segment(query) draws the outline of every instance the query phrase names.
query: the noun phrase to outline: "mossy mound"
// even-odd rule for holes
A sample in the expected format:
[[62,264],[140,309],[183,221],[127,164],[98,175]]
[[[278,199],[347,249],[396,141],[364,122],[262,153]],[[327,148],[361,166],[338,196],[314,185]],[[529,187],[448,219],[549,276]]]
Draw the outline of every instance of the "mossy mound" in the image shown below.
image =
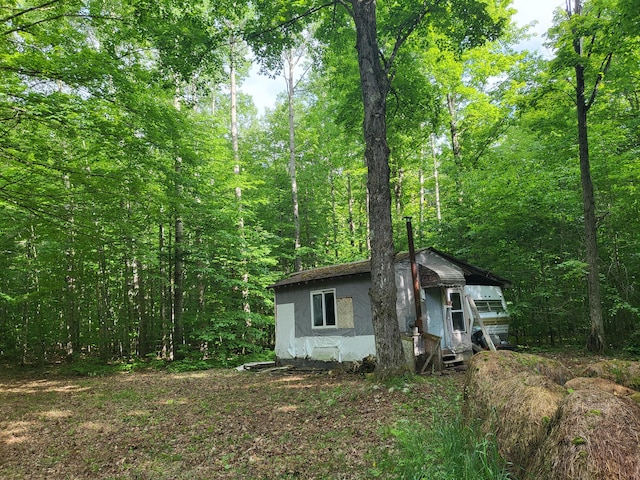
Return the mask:
[[503,350],[495,352],[485,351],[475,354],[469,365],[469,370],[478,370],[478,376],[491,381],[500,381],[508,372],[515,373],[519,373],[523,371],[527,371],[533,374],[541,375],[547,377],[557,384],[562,385],[567,381],[574,377],[570,370],[563,364],[556,360],[536,355]]
[[616,383],[614,381],[603,378],[595,377],[576,377],[566,382],[564,386],[570,391],[583,390],[591,390],[604,391],[618,396],[629,397],[639,393],[632,389]]
[[582,389],[568,395],[561,403],[549,426],[549,431],[531,465],[527,470],[528,478],[543,478],[549,480],[609,480],[640,479],[640,406],[628,398],[605,391],[594,389]]
[[596,363],[585,369],[582,377],[572,378],[571,372],[560,362],[533,355],[507,352],[481,352],[470,361],[465,382],[465,401],[463,411],[467,420],[476,423],[485,434],[494,434],[500,453],[505,460],[513,464],[515,477],[523,479],[580,480],[640,479],[640,407],[637,393],[632,388],[638,378],[637,362],[608,361]]
[[[468,369],[465,384],[464,414],[466,419],[479,425],[483,432],[495,434],[497,444],[501,455],[510,462],[523,466],[527,464],[541,442],[544,438],[549,421],[568,392],[559,382],[570,376],[569,371],[558,362],[533,355],[504,351],[502,352],[483,352],[473,357]],[[539,374],[540,371],[548,372],[550,376]]]
[[598,377],[607,379],[619,384],[635,390],[640,390],[640,362],[635,361],[615,360],[606,360],[591,364],[581,373],[581,376],[588,377]]

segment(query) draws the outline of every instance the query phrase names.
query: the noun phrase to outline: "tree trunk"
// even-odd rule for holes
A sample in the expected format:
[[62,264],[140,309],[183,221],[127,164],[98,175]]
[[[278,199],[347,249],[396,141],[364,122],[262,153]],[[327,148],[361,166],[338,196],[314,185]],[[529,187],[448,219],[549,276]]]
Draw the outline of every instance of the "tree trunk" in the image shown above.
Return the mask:
[[143,276],[143,267],[142,262],[137,258],[135,267],[137,274],[136,276],[137,280],[135,283],[136,287],[136,297],[137,299],[136,306],[138,313],[138,353],[139,357],[144,358],[151,352],[151,324],[150,326],[151,317],[148,313],[146,298],[146,287]]
[[110,310],[109,287],[109,273],[107,269],[107,259],[104,245],[100,244],[98,249],[99,261],[98,297],[99,339],[98,344],[100,357],[104,360],[108,360],[112,352],[113,340],[112,331],[113,333],[113,317]]
[[588,289],[589,311],[591,328],[587,343],[587,347],[591,352],[600,353],[604,350],[605,340],[599,281],[599,272],[597,242],[597,227],[594,192],[590,169],[587,123],[587,107],[584,94],[584,67],[576,64],[577,97],[578,138],[584,217],[586,256],[588,271],[587,279]]
[[440,224],[442,219],[441,210],[440,194],[439,177],[439,164],[435,144],[435,134],[431,133],[431,147],[433,158],[434,163],[433,167],[434,171],[435,193],[436,210],[436,214],[438,222]]
[[286,57],[286,61],[288,66],[288,73],[286,77],[287,85],[288,102],[289,140],[289,172],[291,184],[293,209],[294,233],[294,245],[295,271],[302,271],[302,262],[300,254],[301,243],[300,238],[300,225],[298,195],[298,190],[296,172],[296,162],[294,108],[294,91],[295,87],[294,80],[294,72],[295,64],[291,50],[289,50]]
[[[587,117],[588,111],[592,103],[587,102],[585,95],[585,66],[580,62],[575,65],[576,85],[576,95],[579,153],[584,215],[586,258],[588,268],[587,283],[591,329],[587,341],[587,347],[591,352],[600,353],[604,350],[605,340],[600,291],[597,243],[597,227],[594,190],[591,175],[588,142]],[[573,40],[574,51],[579,57],[583,57],[583,37],[578,37]],[[582,11],[582,0],[575,0],[573,15],[580,15]],[[594,100],[599,81],[596,81],[590,102]],[[568,11],[571,17],[572,12]]]
[[161,222],[158,226],[158,258],[160,277],[159,293],[160,297],[160,323],[162,332],[161,337],[162,341],[161,356],[164,360],[171,358],[172,352],[171,353],[172,337],[168,313],[170,311],[169,304],[170,293],[168,286],[169,282],[165,279],[170,279],[170,273],[167,272],[167,263],[165,260],[165,231],[164,226]]
[[462,163],[461,159],[461,155],[460,136],[458,127],[457,123],[456,112],[456,103],[453,94],[448,93],[446,99],[447,97],[447,102],[448,110],[450,117],[450,131],[453,155],[455,164],[460,168]]
[[66,173],[63,178],[65,189],[68,194],[68,203],[64,205],[68,215],[67,222],[69,239],[67,247],[65,251],[66,263],[66,270],[65,281],[66,285],[65,298],[65,324],[67,336],[66,341],[66,352],[68,361],[74,360],[80,352],[80,329],[79,318],[77,310],[76,266],[75,251],[75,224],[74,213],[75,207],[73,203],[71,191],[72,185],[69,177]]
[[[48,328],[42,323],[40,296],[36,295],[33,300],[25,301],[23,313],[24,342],[22,342],[22,355],[21,359],[23,364],[27,363],[27,357],[31,350],[35,355],[37,364],[40,366],[44,365],[46,358],[45,332]],[[28,267],[29,291],[37,293],[39,290],[39,269],[36,267],[38,254],[36,246],[37,242],[34,225],[29,225],[29,238],[25,243],[25,255]],[[32,322],[35,318],[40,321]],[[33,325],[34,328],[29,328]]]
[[333,252],[335,260],[338,261],[340,252],[338,238],[338,219],[337,204],[336,195],[335,176],[335,171],[332,166],[330,161],[329,163],[329,172],[330,194],[331,201],[332,223],[332,238]]
[[395,197],[395,202],[396,214],[398,217],[402,217],[402,200],[403,192],[404,172],[404,168],[398,168],[396,175],[396,184],[394,189]]
[[396,312],[396,291],[394,265],[394,251],[392,226],[389,157],[390,151],[387,143],[386,124],[386,100],[389,90],[389,82],[388,77],[381,64],[377,39],[376,4],[374,0],[351,0],[356,28],[358,60],[362,90],[364,110],[363,128],[365,144],[365,158],[368,169],[367,185],[370,197],[369,207],[371,250],[371,285],[370,294],[377,360],[377,374],[383,377],[396,374],[404,369],[405,365]]
[[[456,113],[456,103],[454,95],[448,92],[447,97],[447,105],[450,117],[450,133],[454,164],[460,170],[463,166],[460,141],[460,133],[457,122]],[[461,180],[461,176],[458,172],[455,176],[455,183],[458,194],[458,200],[461,204],[463,200],[463,190]]]
[[[199,257],[196,263],[197,271],[196,277],[197,281],[197,297],[196,320],[195,324],[199,335],[206,331],[207,324],[205,309],[206,305],[206,284],[204,272],[207,264]],[[204,242],[202,238],[202,228],[198,228],[196,231],[196,236],[195,241],[198,251],[205,251]],[[207,355],[208,349],[208,342],[205,340],[200,340],[199,345],[200,351],[205,355]]]
[[[184,227],[180,212],[177,210],[175,218],[174,247],[173,297],[173,359],[179,360],[182,359],[182,346],[184,342],[183,313],[184,271]],[[181,180],[179,178],[181,172],[181,159],[177,158],[175,165],[175,169],[177,180],[176,193],[180,199],[182,192]],[[178,201],[178,209],[180,206],[180,201]]]
[[[234,175],[237,177],[238,181],[235,191],[239,214],[238,226],[240,235],[243,241],[243,247],[244,249],[245,237],[242,197],[242,189],[240,185],[240,177],[241,171],[239,149],[239,140],[237,114],[237,95],[236,72],[236,56],[235,45],[236,39],[233,35],[230,39],[230,101],[231,131],[232,147],[234,158]],[[249,276],[247,260],[243,251],[242,256],[242,281],[243,285],[242,289],[243,309],[246,316],[245,320],[246,326],[251,326],[250,314],[251,310],[249,302]]]
[[351,175],[347,171],[347,183],[348,205],[348,224],[350,239],[350,244],[352,248],[355,247],[355,233],[354,210],[354,201],[352,189],[351,184]]

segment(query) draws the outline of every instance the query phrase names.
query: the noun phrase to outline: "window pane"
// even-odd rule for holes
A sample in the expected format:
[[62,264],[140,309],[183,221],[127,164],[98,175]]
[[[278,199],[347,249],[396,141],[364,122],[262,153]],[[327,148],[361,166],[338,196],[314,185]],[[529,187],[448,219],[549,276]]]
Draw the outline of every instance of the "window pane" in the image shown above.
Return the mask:
[[450,298],[452,303],[452,310],[462,310],[461,299],[461,297],[460,293],[453,292],[450,294]]
[[312,307],[313,311],[313,326],[323,326],[323,319],[322,298],[322,294],[313,294],[313,303]]
[[326,319],[326,325],[336,326],[336,321],[335,308],[334,293],[332,292],[325,292],[325,297]]
[[465,331],[463,312],[452,312],[452,317],[453,329],[456,331]]

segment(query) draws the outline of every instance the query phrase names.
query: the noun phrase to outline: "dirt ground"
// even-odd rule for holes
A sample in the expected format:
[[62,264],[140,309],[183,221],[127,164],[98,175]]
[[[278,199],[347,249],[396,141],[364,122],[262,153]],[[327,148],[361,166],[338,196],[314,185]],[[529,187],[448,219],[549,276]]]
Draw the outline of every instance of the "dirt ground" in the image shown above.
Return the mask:
[[446,408],[449,402],[458,403],[463,374],[457,373],[421,379],[408,384],[384,385],[354,374],[302,373],[255,373],[215,370],[194,373],[170,374],[165,372],[125,373],[89,378],[70,378],[53,374],[28,374],[5,370],[0,373],[0,479],[209,479],[226,478],[243,479],[301,478],[308,479],[361,479],[375,477],[376,459],[394,444],[386,433],[400,418],[418,416],[424,421]]
[[[58,375],[55,370],[36,374],[0,366],[0,479],[309,479],[357,479],[380,478],[377,461],[393,449],[394,441],[389,431],[399,420],[409,418],[428,426],[434,417],[454,412],[461,402],[464,373],[450,371],[442,375],[415,378],[409,383],[399,380],[392,384],[379,384],[360,375],[302,372],[282,372],[262,373],[219,370],[177,374],[162,372],[122,373],[99,377],[73,377]],[[574,374],[600,358],[573,353],[546,354],[564,363]]]

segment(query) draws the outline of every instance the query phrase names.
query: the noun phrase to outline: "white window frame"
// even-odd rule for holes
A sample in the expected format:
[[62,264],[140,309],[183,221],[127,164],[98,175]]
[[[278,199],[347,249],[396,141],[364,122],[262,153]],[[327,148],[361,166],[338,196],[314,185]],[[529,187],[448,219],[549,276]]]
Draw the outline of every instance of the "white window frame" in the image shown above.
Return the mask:
[[[330,288],[328,289],[316,290],[310,292],[311,320],[312,329],[333,329],[337,328],[337,305],[336,288]],[[322,297],[322,317],[323,325],[315,325],[315,315],[314,296],[321,295]],[[327,296],[328,293],[332,294],[333,298],[333,305],[334,323],[329,325],[327,323],[327,310],[326,306]]]
[[[455,289],[451,288],[447,290],[447,307],[449,311],[449,318],[451,322],[451,327],[453,332],[466,333],[467,331],[467,317],[464,306],[464,297],[463,292],[459,289]],[[456,328],[456,324],[453,319],[454,314],[459,314],[462,318],[462,323],[463,329]],[[453,303],[452,296],[454,295],[458,295],[460,300],[460,309],[453,309]]]

